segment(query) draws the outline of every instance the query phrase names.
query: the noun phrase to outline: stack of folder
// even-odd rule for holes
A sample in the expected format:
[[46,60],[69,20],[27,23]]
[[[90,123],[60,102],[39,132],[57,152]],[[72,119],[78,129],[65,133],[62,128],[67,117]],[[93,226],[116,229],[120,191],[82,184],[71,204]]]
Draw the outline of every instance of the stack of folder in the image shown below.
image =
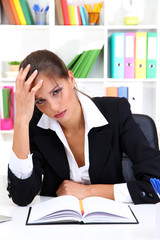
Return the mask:
[[103,46],[103,42],[99,41],[101,42],[98,42],[92,43],[92,46],[95,45],[95,48],[91,48],[87,47],[82,53],[76,55],[73,59],[67,66],[68,69],[71,70],[74,75],[75,78],[87,78],[97,58],[101,51]]
[[110,39],[111,49],[111,78],[123,79],[124,78],[136,78],[140,79],[149,78],[156,78],[157,58],[157,32],[136,32],[127,33],[117,32],[112,34]]
[[33,25],[34,23],[33,17],[27,0],[2,0],[1,2],[9,24],[14,25]]
[[3,130],[9,130],[13,129],[14,115],[14,90],[12,86],[5,86],[1,88],[0,89],[0,129]]

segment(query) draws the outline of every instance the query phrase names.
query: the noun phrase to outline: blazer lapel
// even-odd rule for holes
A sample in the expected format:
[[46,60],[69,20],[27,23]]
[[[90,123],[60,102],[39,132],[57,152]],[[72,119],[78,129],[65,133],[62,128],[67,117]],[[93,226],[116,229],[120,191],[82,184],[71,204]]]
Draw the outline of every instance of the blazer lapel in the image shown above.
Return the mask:
[[64,147],[62,143],[54,132],[50,130],[47,130],[48,134],[48,135],[39,136],[35,136],[34,139],[35,143],[44,157],[44,158],[48,163],[53,170],[63,179],[69,179],[69,167],[67,158]]
[[110,130],[107,124],[106,126],[100,127],[93,129],[89,132],[89,157],[90,163],[89,172],[92,185],[94,183],[100,182],[99,181],[99,179],[108,155],[111,145],[112,134],[112,130]]

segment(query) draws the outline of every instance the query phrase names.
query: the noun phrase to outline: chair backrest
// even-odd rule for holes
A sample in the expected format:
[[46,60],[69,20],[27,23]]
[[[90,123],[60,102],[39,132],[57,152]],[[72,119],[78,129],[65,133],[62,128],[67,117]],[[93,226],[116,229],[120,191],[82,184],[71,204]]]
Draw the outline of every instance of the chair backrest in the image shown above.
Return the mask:
[[[142,114],[133,114],[133,117],[135,120],[139,125],[141,129],[151,146],[152,147],[156,149],[159,149],[158,138],[156,126],[153,119],[150,117],[146,115]],[[132,163],[128,156],[127,155],[123,153],[122,166],[123,170],[123,174],[126,182],[128,182],[134,179],[135,179],[132,169]]]

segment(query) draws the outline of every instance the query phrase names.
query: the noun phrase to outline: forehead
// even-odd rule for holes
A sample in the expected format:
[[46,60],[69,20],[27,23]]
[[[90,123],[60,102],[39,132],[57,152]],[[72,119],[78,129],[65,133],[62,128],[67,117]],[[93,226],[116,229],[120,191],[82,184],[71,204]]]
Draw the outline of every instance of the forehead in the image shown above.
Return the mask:
[[53,89],[60,85],[61,85],[62,81],[63,80],[58,79],[56,80],[50,77],[48,77],[44,75],[38,75],[34,81],[33,83],[33,87],[41,80],[43,80],[42,86],[40,88],[36,93],[36,98],[38,98],[44,96]]
[[38,74],[36,78],[34,79],[33,84],[32,86],[34,87],[40,80],[44,80],[43,81],[42,87],[44,85],[47,87],[52,86],[56,86],[60,84],[61,82],[62,84],[63,79],[57,79],[53,78],[50,76],[48,76],[44,74]]

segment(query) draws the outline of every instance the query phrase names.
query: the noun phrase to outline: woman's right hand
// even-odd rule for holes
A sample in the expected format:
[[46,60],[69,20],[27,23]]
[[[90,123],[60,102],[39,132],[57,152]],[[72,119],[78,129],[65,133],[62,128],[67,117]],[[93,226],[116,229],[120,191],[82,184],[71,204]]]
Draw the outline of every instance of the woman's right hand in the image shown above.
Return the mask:
[[16,115],[15,120],[22,121],[24,125],[25,123],[28,125],[33,115],[34,108],[35,102],[35,95],[39,88],[41,87],[43,80],[41,80],[33,87],[32,88],[32,84],[38,73],[38,71],[36,70],[32,73],[30,77],[26,80],[27,75],[30,69],[30,65],[28,65],[25,69],[21,68],[17,76],[16,81],[15,99],[16,101]]

